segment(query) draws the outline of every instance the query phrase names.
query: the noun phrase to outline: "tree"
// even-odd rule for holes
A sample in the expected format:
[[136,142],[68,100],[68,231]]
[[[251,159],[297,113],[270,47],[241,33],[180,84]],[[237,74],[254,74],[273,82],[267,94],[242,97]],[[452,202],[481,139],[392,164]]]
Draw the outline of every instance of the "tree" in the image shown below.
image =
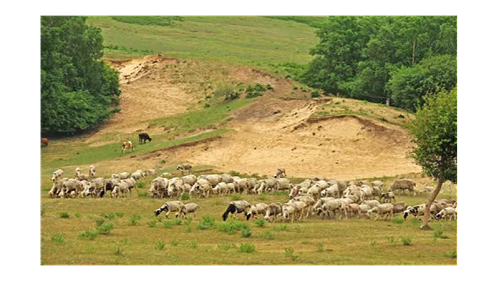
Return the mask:
[[411,67],[403,67],[393,72],[388,83],[388,87],[392,93],[391,97],[394,105],[403,108],[414,111],[417,104],[423,103],[423,96],[429,93],[436,93],[442,90],[451,91],[457,84],[457,62],[456,58],[450,55],[442,55],[440,56],[434,56],[423,60],[418,64]]
[[422,168],[425,174],[437,180],[437,185],[435,189],[431,194],[426,203],[425,213],[421,229],[431,229],[428,225],[430,207],[440,191],[442,186],[443,182],[448,180],[457,183],[457,87],[450,91],[442,91],[437,94],[425,96],[425,104],[416,111],[415,118],[408,128],[413,138],[412,140],[416,145],[410,154]]
[[101,60],[102,54],[102,44],[103,40],[99,28],[86,25],[86,17],[72,16],[42,16],[41,21],[41,125],[42,133],[73,133],[92,127],[109,116],[110,112],[108,106],[112,103],[117,101],[120,93],[118,73]]
[[[457,17],[447,16],[349,16],[347,17],[332,17],[318,29],[317,34],[320,40],[316,47],[312,49],[310,53],[315,56],[304,73],[300,80],[309,86],[321,89],[330,94],[340,94],[344,96],[376,102],[385,102],[392,99],[392,92],[389,85],[390,78],[398,70],[416,66],[426,59],[443,55],[448,55],[455,58],[457,54]],[[405,102],[413,110],[413,99]],[[411,74],[411,78],[418,78],[425,80],[426,76],[415,76]],[[421,101],[421,96],[409,96],[405,96]]]

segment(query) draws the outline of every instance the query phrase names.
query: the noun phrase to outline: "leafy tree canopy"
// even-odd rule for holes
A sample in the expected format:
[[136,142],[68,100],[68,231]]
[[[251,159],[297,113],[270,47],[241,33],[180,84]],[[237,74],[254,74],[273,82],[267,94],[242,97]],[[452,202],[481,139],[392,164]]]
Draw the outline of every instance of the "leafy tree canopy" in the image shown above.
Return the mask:
[[120,93],[119,86],[118,73],[110,68],[107,64],[99,60],[102,56],[102,36],[99,28],[93,27],[86,24],[86,17],[68,16],[43,16],[41,20],[41,125],[42,133],[74,133],[94,126],[109,116],[110,112],[108,106],[113,102],[117,102]]

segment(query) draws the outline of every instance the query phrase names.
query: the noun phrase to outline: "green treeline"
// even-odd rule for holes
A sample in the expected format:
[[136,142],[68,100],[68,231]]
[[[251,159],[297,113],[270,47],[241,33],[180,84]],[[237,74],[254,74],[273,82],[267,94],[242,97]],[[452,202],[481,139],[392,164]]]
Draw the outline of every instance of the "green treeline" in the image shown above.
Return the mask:
[[329,94],[339,94],[343,96],[377,102],[384,102],[389,98],[392,105],[415,111],[415,105],[422,102],[425,94],[438,92],[442,90],[450,90],[457,86],[457,17],[446,16],[339,16],[331,18],[321,25],[317,32],[320,42],[311,52],[315,57],[301,76],[300,80],[312,87],[319,88]]
[[102,56],[102,44],[103,40],[100,29],[86,24],[86,17],[58,16],[42,16],[41,21],[41,128],[42,134],[56,134],[73,133],[90,128],[107,118],[110,114],[109,106],[113,103],[118,103],[118,98],[120,94],[118,72],[111,69],[105,62],[99,60]]

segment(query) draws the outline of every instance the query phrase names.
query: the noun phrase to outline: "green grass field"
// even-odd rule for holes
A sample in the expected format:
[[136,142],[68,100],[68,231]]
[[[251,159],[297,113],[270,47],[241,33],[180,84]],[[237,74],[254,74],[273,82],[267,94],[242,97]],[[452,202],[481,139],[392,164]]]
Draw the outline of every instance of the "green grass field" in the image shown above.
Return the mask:
[[273,17],[202,16],[197,17],[193,16],[183,17],[183,21],[178,21],[173,26],[155,25],[154,21],[161,25],[163,21],[160,16],[155,20],[150,20],[150,24],[140,24],[143,17],[137,17],[132,23],[119,21],[107,16],[93,16],[88,19],[89,23],[101,28],[104,39],[104,58],[114,60],[120,60],[140,57],[161,52],[168,57],[196,59],[236,65],[248,65],[268,71],[277,71],[281,64],[290,62],[304,65],[313,59],[308,51],[318,43],[318,39],[315,35],[316,28],[309,26],[327,19],[326,17],[304,17],[300,23],[295,20],[280,20]]
[[[457,222],[432,222],[433,231],[419,231],[420,220],[410,218],[404,221],[400,213],[391,221],[375,221],[366,219],[322,220],[316,216],[292,223],[269,223],[259,226],[254,219],[237,221],[222,221],[221,216],[230,201],[240,198],[251,203],[287,202],[287,195],[244,195],[188,199],[183,202],[194,202],[200,205],[196,218],[180,221],[172,213],[167,220],[163,213],[156,217],[153,212],[162,205],[165,200],[139,197],[134,190],[130,198],[110,199],[52,199],[42,198],[41,223],[42,227],[41,248],[41,264],[100,264],[185,265],[216,264],[235,265],[258,264],[275,264],[386,265],[415,265],[456,264],[457,232]],[[398,200],[413,204],[421,203],[425,198],[419,197],[398,196]],[[243,228],[250,231],[249,237],[243,237]],[[145,188],[139,189],[139,193],[144,193],[150,185],[146,184]]]

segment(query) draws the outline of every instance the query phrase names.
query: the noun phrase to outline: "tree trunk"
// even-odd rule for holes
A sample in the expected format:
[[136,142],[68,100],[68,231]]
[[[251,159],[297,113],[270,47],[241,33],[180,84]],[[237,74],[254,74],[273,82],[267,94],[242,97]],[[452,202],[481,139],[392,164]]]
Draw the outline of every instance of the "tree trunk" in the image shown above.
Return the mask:
[[441,189],[443,182],[442,176],[439,176],[437,184],[437,187],[433,191],[430,196],[427,202],[426,201],[425,213],[422,224],[420,227],[421,230],[431,230],[431,227],[429,227],[428,223],[430,216],[430,208]]

